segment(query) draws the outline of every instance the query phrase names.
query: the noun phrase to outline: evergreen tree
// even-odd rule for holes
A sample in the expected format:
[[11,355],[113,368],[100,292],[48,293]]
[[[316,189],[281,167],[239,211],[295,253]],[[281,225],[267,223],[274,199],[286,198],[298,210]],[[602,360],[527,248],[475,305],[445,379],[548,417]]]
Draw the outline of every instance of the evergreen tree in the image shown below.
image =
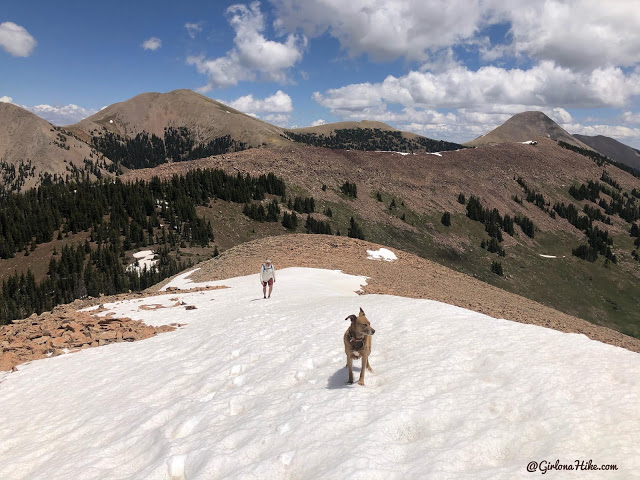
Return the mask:
[[504,275],[503,270],[503,268],[500,262],[494,261],[493,261],[491,265],[491,271],[497,275],[502,276]]
[[361,228],[355,221],[353,217],[351,217],[350,221],[350,225],[348,231],[348,237],[353,238],[361,239],[363,240],[365,239],[364,234]]

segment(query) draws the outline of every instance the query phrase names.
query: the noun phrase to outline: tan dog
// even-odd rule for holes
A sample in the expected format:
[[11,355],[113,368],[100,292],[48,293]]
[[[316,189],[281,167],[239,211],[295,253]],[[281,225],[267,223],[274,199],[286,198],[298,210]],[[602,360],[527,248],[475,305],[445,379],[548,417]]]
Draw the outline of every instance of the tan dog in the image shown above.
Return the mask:
[[353,383],[353,373],[352,369],[353,359],[362,358],[362,365],[358,384],[364,386],[365,368],[372,372],[368,359],[371,352],[372,342],[371,336],[376,332],[371,326],[369,321],[366,317],[364,311],[360,308],[359,316],[351,315],[344,320],[351,320],[351,324],[345,333],[343,337],[347,359],[347,366],[349,371],[348,380],[349,385]]

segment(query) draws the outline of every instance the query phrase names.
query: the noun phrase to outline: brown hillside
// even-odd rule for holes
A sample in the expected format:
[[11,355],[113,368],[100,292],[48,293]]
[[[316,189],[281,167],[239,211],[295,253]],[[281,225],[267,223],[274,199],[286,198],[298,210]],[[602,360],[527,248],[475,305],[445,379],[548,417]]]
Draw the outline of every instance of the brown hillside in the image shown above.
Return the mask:
[[[56,174],[64,178],[70,171],[72,165],[80,169],[84,168],[84,159],[92,157],[92,148],[84,142],[70,135],[34,114],[18,106],[8,103],[0,103],[0,161],[2,165],[0,169],[0,186],[9,187],[12,182],[10,168],[15,165],[16,173],[19,177],[20,164],[28,173],[20,187],[24,189],[34,186],[39,182],[39,176],[45,173]],[[97,158],[93,150],[93,156]]]
[[[565,222],[554,221],[545,213],[530,204],[519,205],[511,200],[514,195],[523,196],[522,188],[514,181],[514,177],[522,176],[530,186],[546,193],[551,201],[567,201],[559,192],[574,183],[578,184],[601,176],[602,169],[586,157],[560,147],[553,140],[541,139],[539,145],[505,144],[443,153],[439,155],[420,153],[412,155],[402,155],[391,153],[336,150],[294,145],[285,148],[255,149],[192,161],[168,164],[154,168],[132,171],[122,176],[123,180],[150,179],[154,176],[165,178],[197,168],[221,168],[231,172],[238,171],[255,175],[273,172],[282,177],[291,185],[302,187],[318,200],[334,202],[343,201],[338,187],[347,180],[358,184],[358,199],[348,204],[366,220],[391,222],[399,228],[410,229],[409,225],[387,214],[375,198],[375,193],[379,191],[403,200],[408,208],[420,214],[448,211],[463,213],[466,208],[457,202],[457,194],[475,195],[502,213],[524,214],[530,217],[542,231],[561,229],[578,234],[576,230]],[[640,180],[616,168],[609,168],[610,174],[622,185],[629,188],[640,188]],[[324,192],[321,187],[324,183],[329,187]]]
[[165,127],[187,127],[198,142],[205,142],[218,137],[229,135],[235,140],[244,142],[251,146],[284,144],[289,142],[281,137],[282,129],[257,119],[193,91],[183,89],[164,93],[149,92],[138,95],[128,100],[108,106],[94,115],[66,128],[89,139],[93,132],[107,130],[125,137],[132,137],[141,132],[145,131],[163,138]]
[[549,138],[556,141],[562,141],[582,148],[591,149],[589,147],[578,140],[567,132],[545,114],[538,111],[528,111],[513,116],[503,124],[490,132],[475,139],[467,143],[468,146],[474,146],[498,144],[508,142],[524,142],[532,140],[538,140],[541,138]]

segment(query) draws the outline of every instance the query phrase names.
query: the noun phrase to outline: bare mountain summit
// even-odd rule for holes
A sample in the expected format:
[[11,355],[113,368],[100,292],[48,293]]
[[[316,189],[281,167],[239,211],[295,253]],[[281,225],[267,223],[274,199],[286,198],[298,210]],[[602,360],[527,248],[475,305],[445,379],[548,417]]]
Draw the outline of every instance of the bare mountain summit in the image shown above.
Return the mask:
[[468,146],[476,146],[496,144],[512,142],[524,142],[541,138],[550,138],[556,141],[562,141],[572,145],[591,150],[591,148],[581,142],[570,134],[545,114],[539,111],[528,111],[513,116],[503,124],[490,132],[475,139],[467,143]]
[[106,130],[125,138],[131,138],[143,132],[163,138],[165,129],[171,127],[175,128],[186,127],[196,142],[202,143],[228,135],[235,140],[253,147],[264,144],[277,145],[288,141],[281,137],[282,129],[248,115],[198,93],[185,89],[163,93],[150,92],[141,94],[123,102],[116,103],[81,121],[66,128],[77,133],[88,141],[94,135]]
[[98,159],[95,151],[86,143],[71,135],[65,130],[55,126],[34,114],[18,106],[8,103],[0,103],[0,189],[19,190],[37,185],[44,174],[56,175],[64,179],[76,172],[85,170],[85,160],[92,161]]

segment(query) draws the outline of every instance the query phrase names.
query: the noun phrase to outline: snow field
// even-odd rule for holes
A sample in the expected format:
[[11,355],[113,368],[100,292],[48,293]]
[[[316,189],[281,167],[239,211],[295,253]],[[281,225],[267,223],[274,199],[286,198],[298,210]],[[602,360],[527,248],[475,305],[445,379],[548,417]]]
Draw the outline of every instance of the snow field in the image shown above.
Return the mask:
[[[547,472],[555,478],[633,478],[640,469],[640,411],[640,355],[580,336],[496,319],[442,303],[380,295],[355,295],[366,279],[324,270],[292,268],[279,271],[272,299],[264,300],[257,275],[207,284],[228,285],[229,289],[176,293],[104,305],[112,311],[155,325],[179,322],[187,325],[175,331],[134,343],[118,343],[30,363],[14,373],[0,375],[0,478],[5,479],[312,479],[394,479],[421,478],[456,479],[532,478],[525,468],[532,460],[571,463],[578,459],[618,465],[618,472]],[[376,330],[370,361],[375,373],[366,372],[366,386],[348,385],[342,337],[349,323],[344,318],[362,307]],[[197,309],[175,308],[176,298]],[[169,285],[189,285],[185,274]],[[139,306],[156,304],[168,307],[142,311]]]

